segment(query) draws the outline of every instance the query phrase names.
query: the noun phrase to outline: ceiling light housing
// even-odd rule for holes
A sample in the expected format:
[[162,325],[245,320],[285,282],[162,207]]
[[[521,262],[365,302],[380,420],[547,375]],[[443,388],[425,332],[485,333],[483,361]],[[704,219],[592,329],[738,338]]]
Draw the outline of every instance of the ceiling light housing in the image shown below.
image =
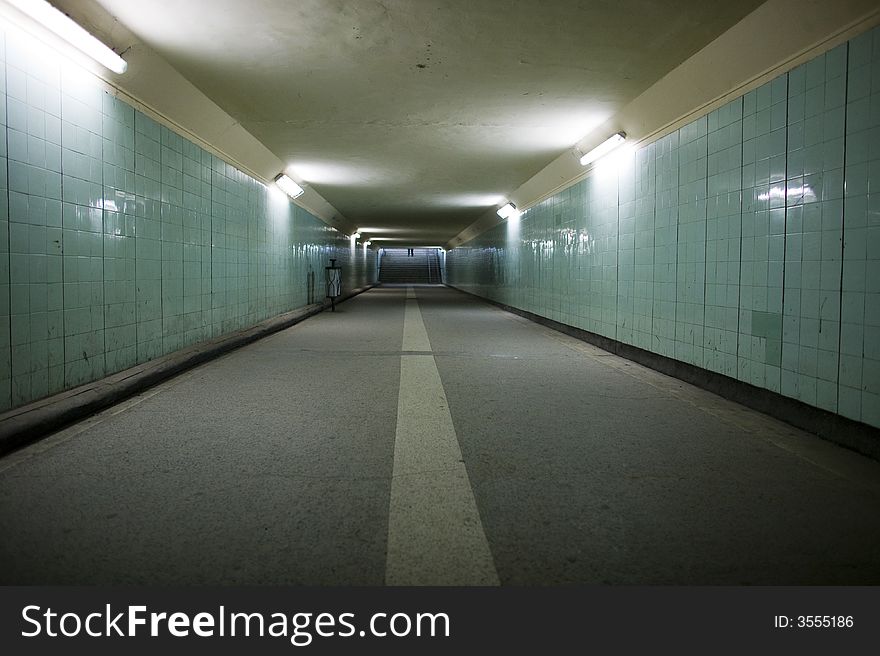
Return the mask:
[[274,180],[278,187],[289,196],[294,199],[300,196],[304,193],[304,189],[301,187],[288,176],[281,172]]
[[60,38],[91,58],[115,73],[122,74],[127,70],[127,62],[105,44],[95,37],[66,15],[44,0],[7,0],[8,3]]
[[503,219],[506,219],[512,216],[516,213],[516,206],[513,202],[509,202],[497,210],[497,215]]
[[601,144],[580,157],[580,164],[585,166],[597,160],[610,152],[624,142],[626,138],[626,133],[621,131],[611,136]]

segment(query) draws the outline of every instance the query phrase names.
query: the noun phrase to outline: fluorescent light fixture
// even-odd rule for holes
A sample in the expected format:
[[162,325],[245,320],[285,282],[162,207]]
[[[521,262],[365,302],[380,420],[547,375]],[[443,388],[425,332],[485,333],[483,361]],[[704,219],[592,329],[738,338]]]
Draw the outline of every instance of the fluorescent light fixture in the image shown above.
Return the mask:
[[509,202],[497,210],[497,215],[503,219],[507,219],[516,213],[516,206],[513,202]]
[[296,198],[303,194],[304,190],[286,174],[282,173],[275,177],[275,182],[286,194],[292,198]]
[[613,135],[601,144],[584,155],[580,159],[580,164],[585,166],[602,157],[624,142],[626,138],[626,133],[622,131]]
[[127,70],[127,62],[106,45],[92,35],[70,18],[44,0],[6,0],[10,4],[56,35],[82,52],[115,73],[121,74]]

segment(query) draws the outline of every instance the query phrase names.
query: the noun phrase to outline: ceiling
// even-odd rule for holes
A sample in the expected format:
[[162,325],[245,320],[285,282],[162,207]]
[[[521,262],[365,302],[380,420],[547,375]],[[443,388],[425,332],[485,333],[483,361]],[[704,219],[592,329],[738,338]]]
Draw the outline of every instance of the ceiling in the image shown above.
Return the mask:
[[761,4],[760,0],[726,0],[723,4],[701,0],[555,0],[548,2],[489,0],[98,0],[99,4],[159,54],[289,166],[295,177],[308,184],[369,236],[395,238],[418,244],[444,244],[664,75]]

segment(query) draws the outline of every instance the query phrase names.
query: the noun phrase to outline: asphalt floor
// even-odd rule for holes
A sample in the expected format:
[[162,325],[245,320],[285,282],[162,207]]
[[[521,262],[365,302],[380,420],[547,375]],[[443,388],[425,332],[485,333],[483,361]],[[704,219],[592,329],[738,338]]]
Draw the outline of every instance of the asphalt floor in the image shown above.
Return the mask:
[[445,287],[383,285],[290,328],[213,360],[0,460],[0,584],[548,585],[577,584],[817,585],[880,584],[880,463],[776,420]]

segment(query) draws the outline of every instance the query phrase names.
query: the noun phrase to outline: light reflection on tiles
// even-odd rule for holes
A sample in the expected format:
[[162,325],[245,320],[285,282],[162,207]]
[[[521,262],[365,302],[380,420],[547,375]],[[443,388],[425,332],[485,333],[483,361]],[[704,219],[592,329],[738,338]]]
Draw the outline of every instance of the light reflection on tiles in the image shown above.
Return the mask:
[[451,284],[482,296],[763,387],[874,426],[880,426],[880,111],[880,27],[820,55],[622,159],[522,213],[515,240],[504,223],[447,254],[447,279]]
[[360,286],[373,277],[372,260],[360,249],[351,254],[349,242],[303,209],[277,197],[263,185],[99,88],[88,76],[67,73],[62,62],[33,48],[26,36],[0,33],[0,118],[7,135],[0,142],[0,300],[0,411],[95,379],[199,341],[243,328],[308,303],[309,271],[316,271],[319,289],[324,268],[332,256],[343,266],[347,288]]

